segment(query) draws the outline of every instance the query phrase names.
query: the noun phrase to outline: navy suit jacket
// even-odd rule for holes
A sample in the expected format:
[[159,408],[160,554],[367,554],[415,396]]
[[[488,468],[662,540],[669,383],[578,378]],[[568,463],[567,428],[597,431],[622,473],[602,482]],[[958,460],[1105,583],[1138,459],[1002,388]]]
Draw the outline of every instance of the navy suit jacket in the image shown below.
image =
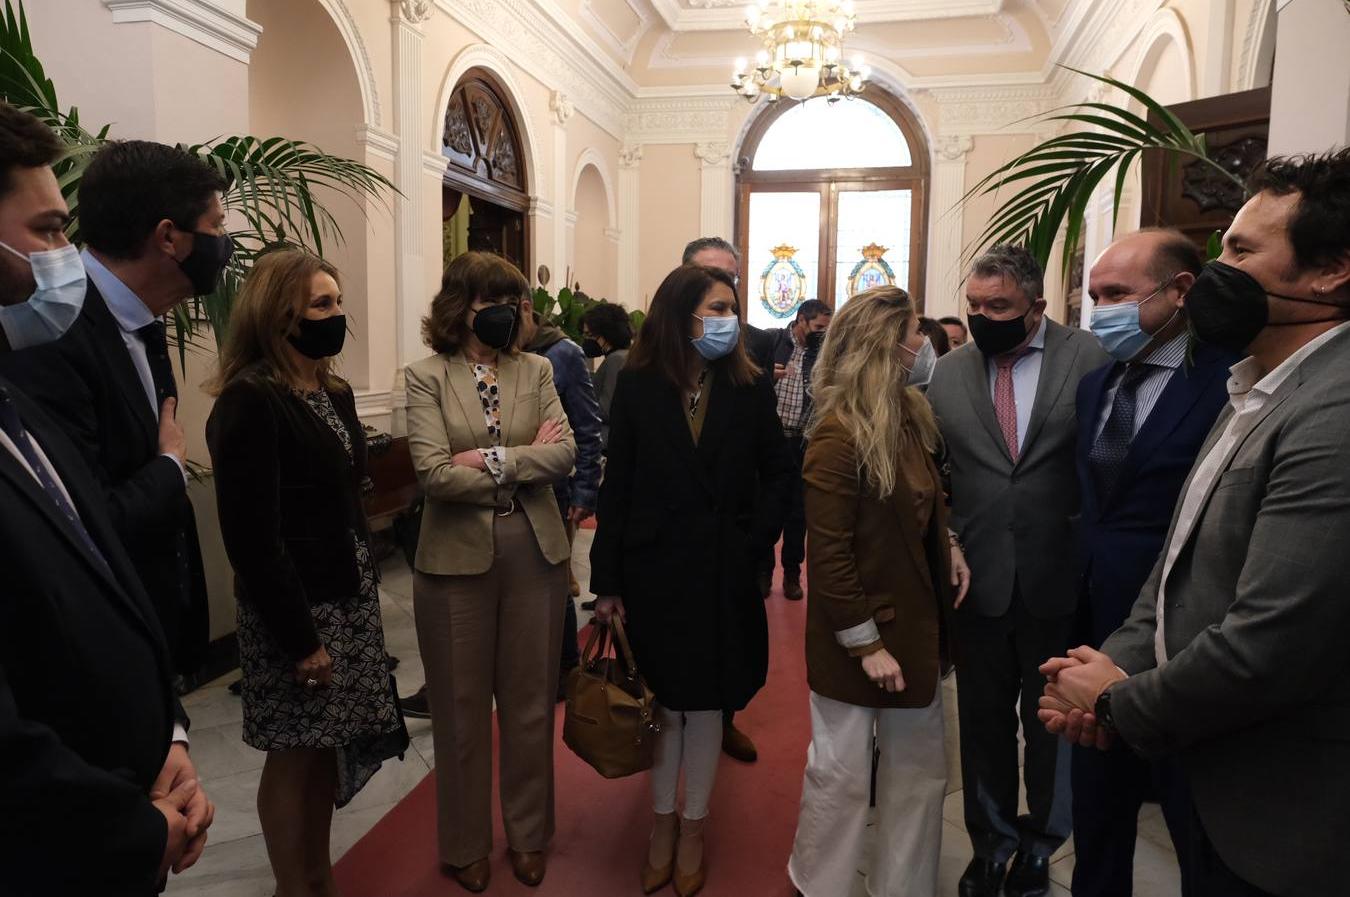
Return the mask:
[[1227,390],[1228,369],[1239,358],[1199,342],[1194,349],[1192,362],[1184,363],[1173,375],[1130,447],[1120,476],[1110,495],[1098,495],[1088,458],[1107,387],[1115,362],[1093,371],[1080,381],[1077,396],[1077,465],[1082,494],[1078,543],[1083,574],[1079,606],[1079,637],[1096,648],[1124,622],[1162,550],[1175,505],[1205,439],[1229,397]]

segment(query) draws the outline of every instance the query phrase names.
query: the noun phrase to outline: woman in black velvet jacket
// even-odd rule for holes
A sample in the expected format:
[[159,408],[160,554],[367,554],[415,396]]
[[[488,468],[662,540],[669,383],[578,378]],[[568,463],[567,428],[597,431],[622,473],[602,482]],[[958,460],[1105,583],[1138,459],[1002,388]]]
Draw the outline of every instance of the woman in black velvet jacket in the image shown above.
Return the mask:
[[268,754],[260,784],[258,811],[279,894],[336,894],[328,849],[332,811],[348,802],[387,758],[403,752],[408,740],[391,691],[369,535],[359,492],[366,464],[366,444],[350,387],[329,371],[330,357],[340,352],[346,327],[335,269],[316,257],[300,251],[280,251],[262,257],[238,298],[214,387],[219,396],[207,426],[223,540],[236,576],[245,743]]

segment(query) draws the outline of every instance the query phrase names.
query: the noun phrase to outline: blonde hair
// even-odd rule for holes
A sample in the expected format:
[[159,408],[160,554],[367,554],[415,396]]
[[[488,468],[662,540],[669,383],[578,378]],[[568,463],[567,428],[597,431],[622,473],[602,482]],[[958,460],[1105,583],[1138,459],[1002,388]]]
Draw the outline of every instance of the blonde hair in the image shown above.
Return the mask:
[[[304,250],[285,249],[270,252],[257,259],[237,296],[231,311],[228,333],[221,348],[217,372],[204,386],[210,395],[218,395],[247,368],[261,361],[284,383],[295,385],[301,379],[286,345],[287,335],[293,331],[311,299],[312,283],[315,274],[326,273],[341,284],[337,268],[315,255]],[[326,358],[319,362],[318,378],[321,385],[330,390],[340,388],[343,381],[330,371],[332,359]]]
[[924,395],[907,385],[908,375],[901,361],[913,365],[913,357],[899,344],[918,314],[906,290],[891,286],[872,289],[852,297],[832,319],[812,377],[815,410],[810,430],[832,415],[844,426],[857,450],[861,476],[883,499],[893,494],[899,474],[898,465],[906,428],[930,454],[939,443],[935,417]]

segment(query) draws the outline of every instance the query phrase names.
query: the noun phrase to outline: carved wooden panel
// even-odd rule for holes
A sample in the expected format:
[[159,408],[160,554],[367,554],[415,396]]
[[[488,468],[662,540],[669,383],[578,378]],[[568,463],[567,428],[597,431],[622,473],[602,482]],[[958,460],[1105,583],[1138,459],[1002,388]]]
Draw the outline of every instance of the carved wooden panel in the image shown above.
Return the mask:
[[521,145],[517,124],[511,111],[494,86],[486,77],[469,72],[453,92],[446,114],[443,136],[443,153],[452,162],[447,174],[450,180],[457,181],[464,176],[476,181],[490,193],[503,188],[511,193],[523,195],[527,189],[521,157]]

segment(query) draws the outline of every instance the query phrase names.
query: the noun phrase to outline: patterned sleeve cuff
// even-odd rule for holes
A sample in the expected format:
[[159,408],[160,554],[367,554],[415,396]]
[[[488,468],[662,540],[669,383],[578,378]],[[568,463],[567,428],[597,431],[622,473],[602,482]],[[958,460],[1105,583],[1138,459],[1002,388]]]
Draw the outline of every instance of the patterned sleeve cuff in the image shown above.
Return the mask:
[[835,636],[838,643],[846,649],[853,649],[868,646],[880,641],[880,635],[874,619],[869,619],[864,622],[848,629],[836,632]]
[[488,472],[499,485],[503,482],[505,467],[505,448],[498,446],[479,450],[484,460]]

